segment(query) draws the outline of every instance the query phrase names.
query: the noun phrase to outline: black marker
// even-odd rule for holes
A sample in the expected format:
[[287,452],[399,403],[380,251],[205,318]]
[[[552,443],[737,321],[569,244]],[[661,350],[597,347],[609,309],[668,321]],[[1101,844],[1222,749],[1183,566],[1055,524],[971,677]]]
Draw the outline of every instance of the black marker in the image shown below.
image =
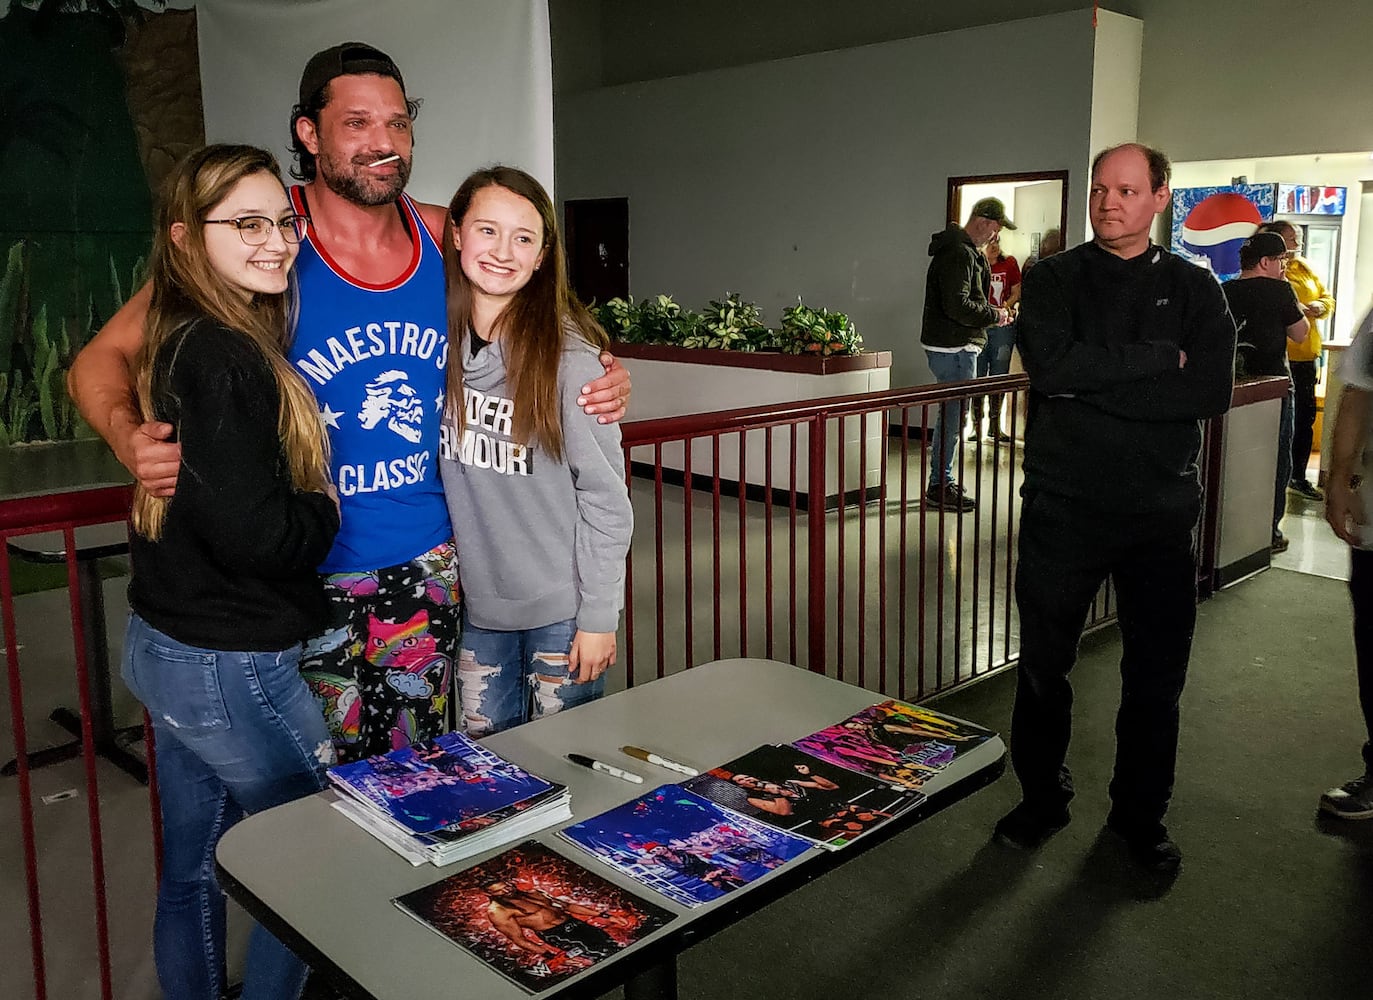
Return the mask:
[[568,753],[565,758],[573,763],[593,770],[602,772],[629,782],[642,784],[644,780],[640,775],[624,770],[582,754]]

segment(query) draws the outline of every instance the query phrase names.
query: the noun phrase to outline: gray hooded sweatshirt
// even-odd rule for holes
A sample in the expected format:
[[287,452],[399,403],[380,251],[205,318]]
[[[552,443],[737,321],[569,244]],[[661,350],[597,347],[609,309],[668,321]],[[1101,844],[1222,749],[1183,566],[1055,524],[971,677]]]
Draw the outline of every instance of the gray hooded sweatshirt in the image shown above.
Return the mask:
[[576,401],[581,387],[604,373],[596,349],[571,333],[566,337],[558,379],[564,446],[562,461],[555,460],[536,444],[520,445],[512,437],[514,412],[501,340],[481,347],[473,357],[470,333],[449,363],[463,363],[465,426],[460,433],[454,415],[447,416],[441,429],[440,470],[456,540],[465,607],[470,622],[484,629],[512,631],[536,628],[574,618],[579,631],[615,632],[623,602],[624,567],[632,531],[632,512],[626,488],[619,427],[586,415]]

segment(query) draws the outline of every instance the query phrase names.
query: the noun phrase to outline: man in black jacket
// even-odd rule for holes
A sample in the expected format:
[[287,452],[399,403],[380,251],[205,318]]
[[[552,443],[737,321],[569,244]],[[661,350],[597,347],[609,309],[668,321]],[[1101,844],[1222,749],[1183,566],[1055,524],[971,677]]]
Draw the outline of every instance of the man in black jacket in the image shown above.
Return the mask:
[[1200,512],[1200,422],[1229,408],[1236,333],[1220,287],[1212,275],[1150,242],[1151,222],[1170,203],[1168,160],[1160,152],[1132,143],[1103,151],[1093,162],[1089,206],[1095,240],[1040,262],[1024,281],[1018,343],[1030,381],[1016,594],[1021,623],[1021,646],[1010,750],[1024,800],[995,827],[997,839],[1024,848],[1035,848],[1068,823],[1073,786],[1065,763],[1070,736],[1072,694],[1069,677],[1089,607],[1105,579],[1113,580],[1123,646],[1116,757],[1107,827],[1119,834],[1142,865],[1165,874],[1176,872],[1182,857],[1163,824],[1173,785],[1181,698],[1195,621],[1196,585],[1195,530]]
[[[1003,228],[1016,229],[1006,215],[1002,201],[985,197],[974,204],[966,227],[951,224],[931,237],[921,339],[934,380],[939,383],[969,380],[975,377],[977,356],[986,342],[985,329],[1010,322],[1010,312],[989,302],[990,269],[980,249]],[[975,509],[975,503],[952,478],[952,471],[966,408],[965,401],[954,412],[954,403],[939,405],[931,438],[934,448],[926,497],[929,506],[963,513]]]

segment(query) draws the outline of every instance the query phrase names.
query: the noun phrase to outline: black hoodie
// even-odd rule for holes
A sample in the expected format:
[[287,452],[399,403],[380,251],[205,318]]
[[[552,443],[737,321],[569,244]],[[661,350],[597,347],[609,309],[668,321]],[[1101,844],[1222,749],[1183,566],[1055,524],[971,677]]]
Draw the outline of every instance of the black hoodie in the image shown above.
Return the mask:
[[945,230],[932,234],[928,252],[932,258],[927,273],[921,342],[926,348],[962,348],[973,344],[980,348],[986,343],[986,329],[996,324],[999,315],[989,299],[990,269],[983,255],[974,245],[963,228],[951,223]]

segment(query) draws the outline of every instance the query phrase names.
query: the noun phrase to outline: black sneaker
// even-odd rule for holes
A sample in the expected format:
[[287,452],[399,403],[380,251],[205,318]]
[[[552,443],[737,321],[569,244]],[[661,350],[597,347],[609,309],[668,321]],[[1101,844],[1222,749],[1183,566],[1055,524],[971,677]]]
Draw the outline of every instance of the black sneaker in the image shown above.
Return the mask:
[[968,442],[976,442],[982,437],[977,425],[974,425],[966,432],[965,439]]
[[937,485],[931,485],[924,495],[926,503],[930,506],[939,509],[961,513],[970,512],[976,508],[976,503],[972,498],[967,496],[962,487],[952,481],[941,486]]
[[1112,815],[1108,815],[1106,826],[1122,838],[1136,862],[1142,867],[1152,872],[1165,875],[1175,874],[1181,866],[1182,852],[1168,835],[1166,828],[1160,822],[1146,827],[1133,827],[1118,820]]
[[1288,490],[1312,501],[1323,501],[1325,498],[1324,492],[1307,480],[1291,480],[1288,485]]
[[1276,554],[1284,552],[1289,548],[1290,543],[1288,539],[1280,532],[1275,531],[1272,537],[1271,546],[1271,553]]
[[999,842],[1023,850],[1034,850],[1041,846],[1070,822],[1071,816],[1067,807],[1048,813],[1032,808],[1022,802],[997,822],[993,831],[993,838]]
[[1369,772],[1338,787],[1327,791],[1320,797],[1320,810],[1341,818],[1352,820],[1373,819],[1373,772]]

